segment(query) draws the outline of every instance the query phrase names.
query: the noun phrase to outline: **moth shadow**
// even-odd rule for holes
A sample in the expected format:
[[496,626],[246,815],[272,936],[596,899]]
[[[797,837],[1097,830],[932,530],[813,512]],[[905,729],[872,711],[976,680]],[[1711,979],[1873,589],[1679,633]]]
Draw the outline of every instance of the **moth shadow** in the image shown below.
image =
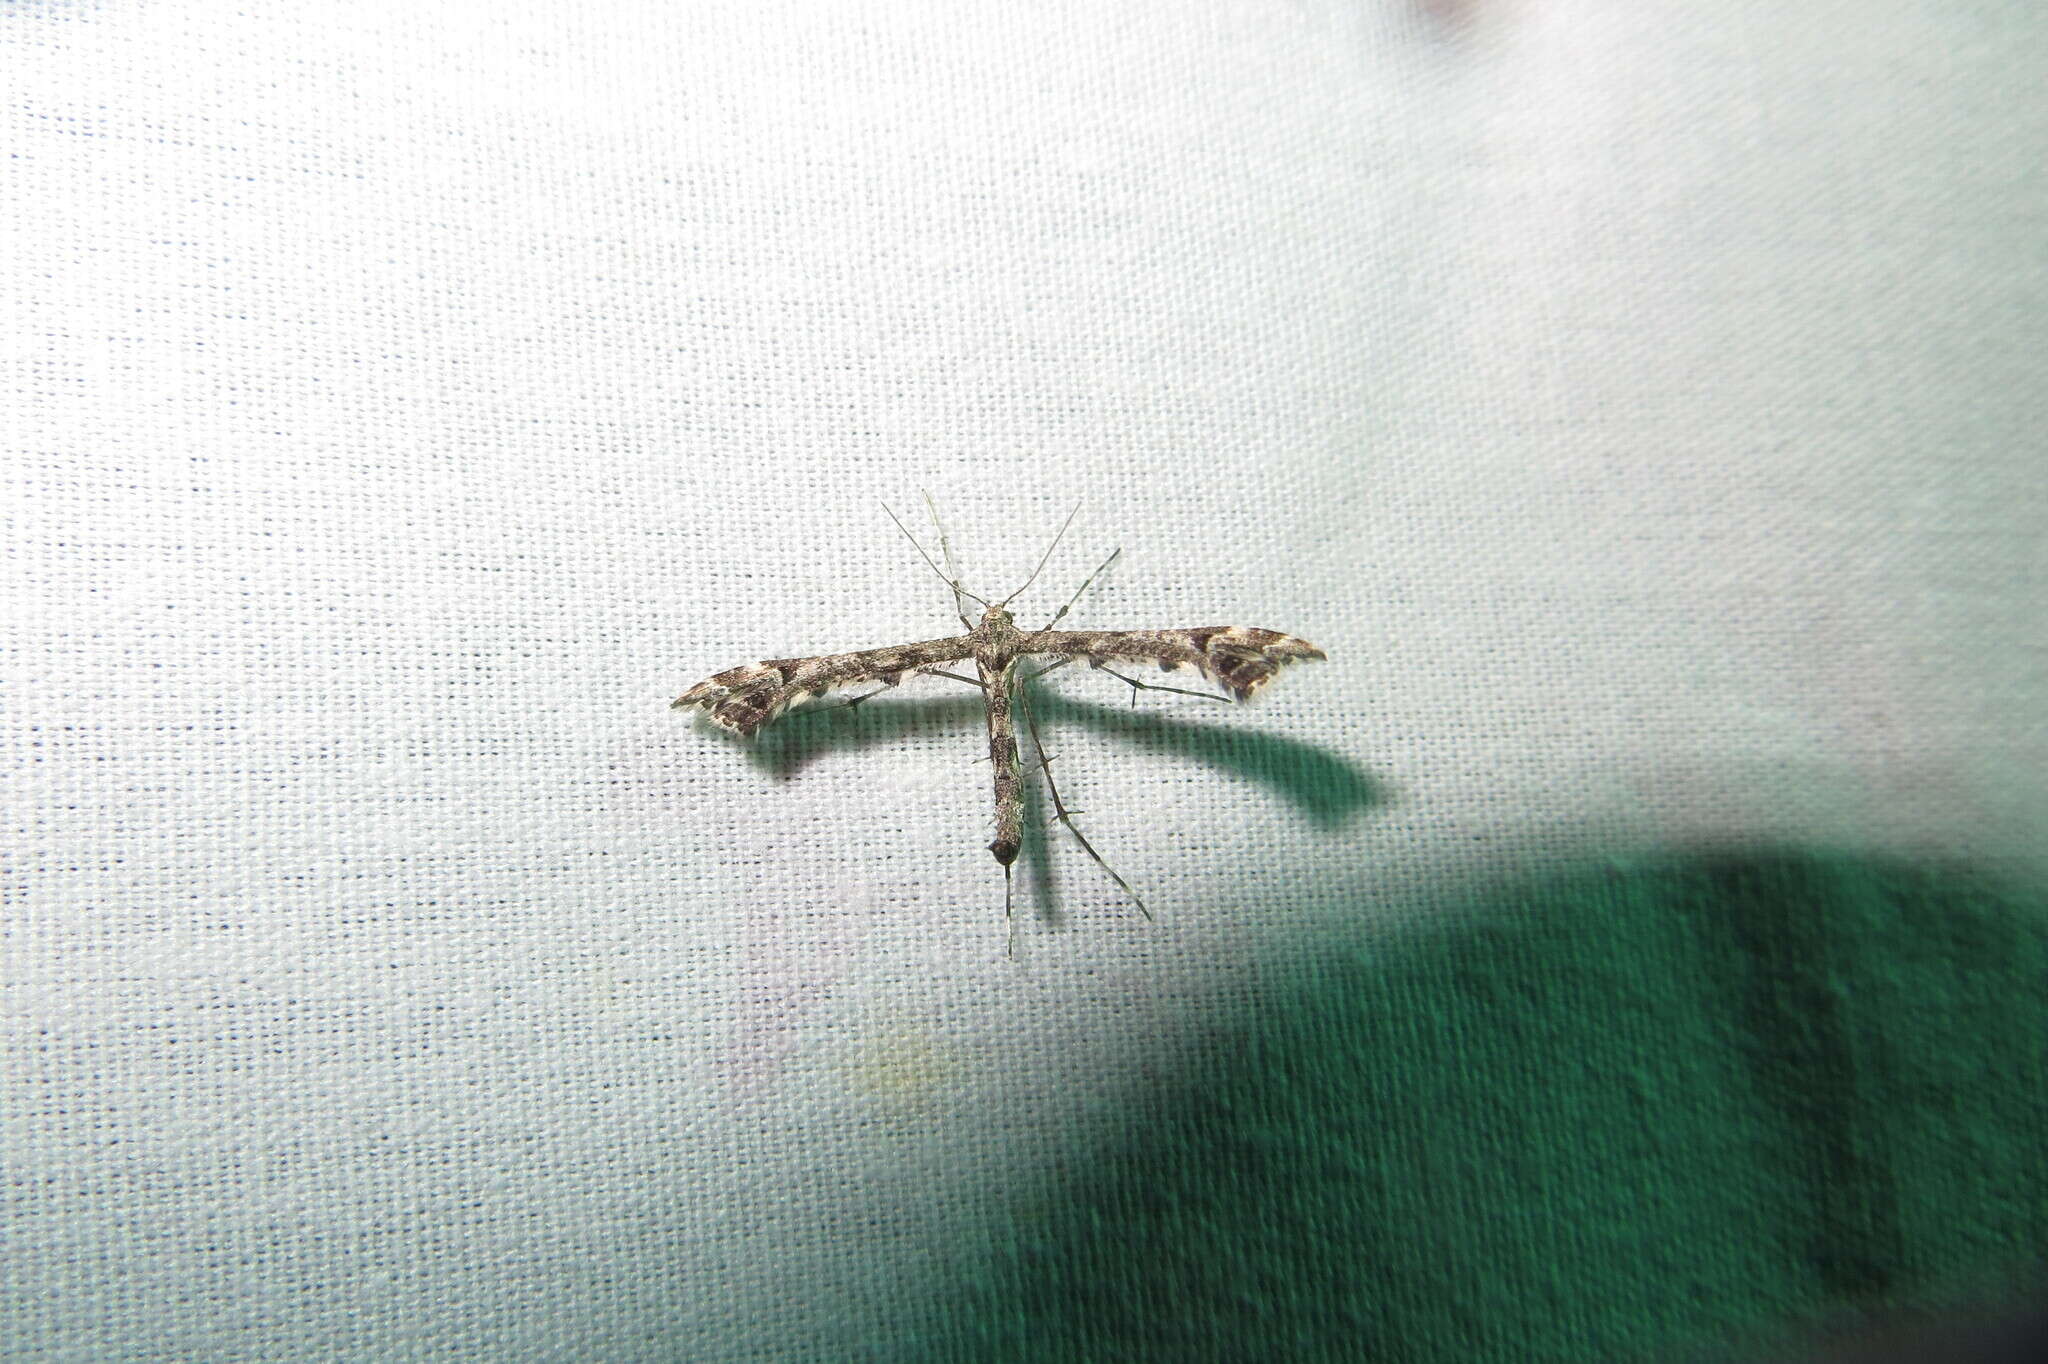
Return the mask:
[[1361,811],[1390,802],[1389,788],[1357,765],[1310,743],[1246,728],[1239,717],[1217,723],[1197,720],[1151,706],[1121,706],[1071,698],[1047,689],[1034,689],[1029,703],[1034,715],[1044,724],[1078,724],[1141,753],[1190,761],[1223,775],[1252,782],[1288,802],[1320,828],[1334,828]]
[[[791,778],[811,762],[833,752],[891,745],[910,738],[963,730],[978,736],[987,711],[977,691],[958,695],[897,695],[850,707],[837,700],[789,712],[746,742],[748,760],[755,768],[783,781]],[[968,752],[985,755],[986,743],[979,743]]]
[[[1237,716],[1211,723],[1154,707],[1108,704],[1070,698],[1046,688],[1033,690],[1028,703],[1057,782],[1056,732],[1064,727],[1081,727],[1144,754],[1190,761],[1231,778],[1248,779],[1288,802],[1320,828],[1334,828],[1359,811],[1387,802],[1386,788],[1359,767],[1310,744],[1244,728]],[[1024,824],[1042,835],[1025,843],[1023,865],[1041,921],[1055,930],[1062,924],[1060,882],[1051,845],[1058,836],[1051,827],[1058,817],[1042,780],[1025,782],[1022,795]],[[1027,776],[1035,771],[1037,754],[1025,739],[1023,759]],[[1068,803],[1080,798],[1070,787],[1060,792]],[[1085,806],[1068,805],[1072,813],[1085,814]]]
[[[1028,711],[1044,727],[1076,725],[1146,755],[1180,759],[1265,788],[1322,828],[1335,828],[1359,812],[1389,802],[1388,788],[1358,766],[1310,743],[1245,728],[1240,718],[1213,722],[1189,718],[1155,705],[1132,707],[1069,698],[1042,684],[1030,688]],[[963,732],[973,738],[963,757],[985,757],[985,707],[978,692],[955,695],[891,695],[854,707],[834,702],[788,713],[748,741],[748,762],[777,779],[788,779],[825,754],[893,744],[909,738]],[[1028,792],[1035,789],[1036,754],[1020,732],[1020,755]]]
[[[1029,689],[1020,718],[1021,798],[1026,837],[1019,873],[1018,914],[1034,903],[1037,918],[1056,929],[1066,919],[1060,908],[1062,886],[1050,845],[1059,837],[1036,752],[1021,723],[1028,714],[1057,763],[1053,734],[1062,729],[1080,728],[1141,754],[1191,762],[1231,779],[1250,782],[1282,800],[1321,829],[1333,829],[1358,813],[1391,801],[1388,788],[1362,768],[1312,744],[1246,728],[1240,716],[1199,719],[1157,705],[1121,705],[1074,699],[1039,685]],[[831,753],[955,733],[972,742],[961,751],[985,761],[985,705],[980,694],[885,694],[856,706],[828,701],[788,713],[747,741],[748,762],[777,780],[789,780],[809,763]],[[1072,801],[1083,794],[1063,788],[1062,797]],[[1085,799],[1073,813],[1085,813]]]

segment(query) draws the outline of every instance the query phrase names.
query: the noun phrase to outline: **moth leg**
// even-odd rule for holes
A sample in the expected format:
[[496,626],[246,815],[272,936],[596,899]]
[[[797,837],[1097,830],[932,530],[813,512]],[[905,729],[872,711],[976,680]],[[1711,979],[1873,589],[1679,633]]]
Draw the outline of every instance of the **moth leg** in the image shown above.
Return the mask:
[[1147,921],[1153,921],[1153,916],[1133,889],[1099,854],[1073,820],[1073,815],[1080,812],[1067,810],[1050,772],[1050,763],[1027,705],[1020,705],[1026,728],[1037,754],[1039,770],[1043,773],[1054,807],[1054,818],[1064,825],[1101,869],[1128,895]]
[[921,675],[949,678],[981,689],[986,691],[986,686],[981,680],[934,668],[920,670]]
[[1070,656],[1049,664],[1032,672],[1024,677],[1022,681],[1029,682],[1068,665],[1077,660]]
[[838,708],[853,708],[865,701],[895,688],[884,686],[869,692],[841,699],[834,705],[825,709]]
[[1156,690],[1185,695],[1225,704],[1231,704],[1230,698],[1212,693],[1144,682],[1130,677],[1105,666],[1097,665],[1099,671],[1105,672],[1132,687],[1131,703],[1135,708],[1140,690]]
[[[1145,682],[1127,676],[1113,669],[1097,664],[1097,670],[1105,672],[1132,687],[1132,705],[1137,704],[1137,690],[1156,690],[1186,695],[1206,700],[1229,704],[1229,698],[1211,693]],[[1076,657],[1068,656],[1037,670],[1026,677],[1026,681],[1034,680],[1077,661]]]
[[[843,708],[852,708],[869,699],[895,689],[894,685],[885,685],[872,691],[855,696],[845,698],[824,709]],[[939,669],[918,669],[918,674],[948,678],[981,688],[985,685],[979,680]]]

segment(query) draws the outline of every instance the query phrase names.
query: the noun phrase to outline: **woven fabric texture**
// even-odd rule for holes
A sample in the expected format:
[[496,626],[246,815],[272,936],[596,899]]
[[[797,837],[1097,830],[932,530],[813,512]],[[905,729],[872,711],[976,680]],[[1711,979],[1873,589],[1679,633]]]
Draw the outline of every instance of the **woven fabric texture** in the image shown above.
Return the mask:
[[[1423,934],[1481,878],[1704,844],[1812,845],[2037,873],[2048,733],[2043,667],[2048,194],[2041,22],[2022,6],[1744,0],[985,4],[913,1],[29,4],[0,6],[0,301],[10,353],[0,404],[6,849],[0,1338],[23,1359],[839,1359],[918,1320],[998,1212],[1109,1132],[1145,1131],[1231,1012],[1255,1006],[1299,963]],[[951,634],[953,603],[882,510],[931,540],[928,490],[975,593],[1007,595],[1080,511],[1017,613],[1035,626],[1121,546],[1065,622],[1093,628],[1260,625],[1326,649],[1243,708],[1148,691],[1076,667],[1044,682],[1036,711],[1065,804],[1156,916],[1148,923],[1033,797],[1008,957],[978,690],[927,678],[853,711],[790,717],[746,748],[666,709],[683,687],[736,664]]]

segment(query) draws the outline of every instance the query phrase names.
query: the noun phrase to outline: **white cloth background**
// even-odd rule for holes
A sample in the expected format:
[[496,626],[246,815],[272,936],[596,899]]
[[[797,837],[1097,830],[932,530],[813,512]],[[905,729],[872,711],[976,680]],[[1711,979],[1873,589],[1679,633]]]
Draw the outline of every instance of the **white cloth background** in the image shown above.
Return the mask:
[[[968,1228],[1269,951],[1371,937],[1403,893],[1453,868],[1710,839],[1781,838],[2014,857],[2042,816],[2047,263],[2043,22],[2029,6],[1852,0],[1129,3],[51,4],[3,10],[7,763],[4,1339],[17,1359],[819,1358],[919,1301],[950,1229]],[[1007,962],[973,695],[928,680],[778,773],[664,708],[682,687],[737,662],[949,634],[946,596],[881,514],[930,488],[981,591],[1014,587],[1069,507],[1083,510],[1023,614],[1051,610],[1112,545],[1126,553],[1069,618],[1093,626],[1247,623],[1298,632],[1330,651],[1242,710],[1148,695],[1163,716],[1306,744],[1382,792],[1334,827],[1245,776],[1062,724],[1059,771],[1097,844],[1160,913],[1145,925],[1068,841],[1020,882],[1020,960]],[[1122,706],[1119,683],[1075,672],[1062,693]]]

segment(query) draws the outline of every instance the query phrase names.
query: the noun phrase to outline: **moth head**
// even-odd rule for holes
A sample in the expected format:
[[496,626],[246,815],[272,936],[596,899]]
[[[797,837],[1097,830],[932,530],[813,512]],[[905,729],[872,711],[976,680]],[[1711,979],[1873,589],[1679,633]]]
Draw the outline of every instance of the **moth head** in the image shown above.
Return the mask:
[[1014,623],[1013,615],[1001,603],[989,606],[982,619],[982,626],[1003,627],[1012,627]]

